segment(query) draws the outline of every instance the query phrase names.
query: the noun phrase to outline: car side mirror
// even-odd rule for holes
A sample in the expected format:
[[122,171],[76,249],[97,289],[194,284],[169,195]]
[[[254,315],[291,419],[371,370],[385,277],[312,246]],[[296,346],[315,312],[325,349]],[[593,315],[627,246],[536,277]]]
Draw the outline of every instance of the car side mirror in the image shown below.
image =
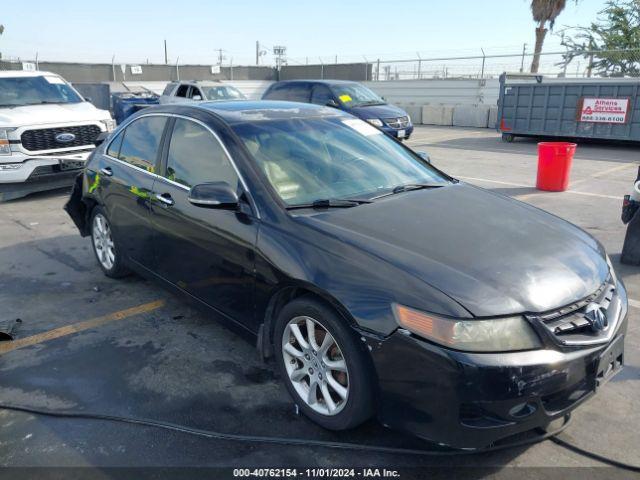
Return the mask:
[[428,163],[431,164],[431,159],[427,152],[421,151],[415,153]]
[[326,103],[326,106],[334,108],[339,108],[339,105],[333,98]]
[[84,100],[87,102],[92,103],[92,97],[84,97]]
[[237,209],[239,205],[239,199],[235,190],[227,182],[211,182],[209,183],[204,183],[193,186],[189,192],[188,201],[192,204],[199,207],[217,209]]
[[101,132],[94,141],[94,144],[96,147],[99,146],[109,137],[110,133],[111,132]]
[[196,101],[200,101],[202,100],[202,96],[198,95],[194,95],[192,98],[192,100]]

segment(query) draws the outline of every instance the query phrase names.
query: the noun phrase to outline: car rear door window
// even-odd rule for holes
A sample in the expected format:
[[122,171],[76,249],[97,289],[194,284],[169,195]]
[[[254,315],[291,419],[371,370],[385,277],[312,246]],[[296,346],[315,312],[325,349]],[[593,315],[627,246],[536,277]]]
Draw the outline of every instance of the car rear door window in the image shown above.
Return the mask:
[[154,172],[159,147],[166,121],[166,117],[162,116],[150,116],[140,118],[134,121],[126,128],[120,149],[118,158],[123,161],[146,170],[150,172]]
[[306,83],[296,83],[289,85],[289,87],[286,100],[290,101],[308,103],[310,100],[310,84]]
[[187,98],[189,90],[189,85],[180,85],[177,90],[176,94],[174,95],[177,97],[182,97]]
[[167,160],[167,165],[165,177],[172,181],[179,183],[189,188],[202,183],[223,181],[228,183],[233,188],[237,188],[238,176],[232,164],[219,141],[213,134],[200,124],[189,120],[180,118],[176,120],[170,142]]
[[321,105],[327,105],[330,101],[334,99],[333,95],[329,88],[325,85],[321,84],[316,84],[312,90],[311,103]]
[[274,100],[282,100],[309,103],[310,99],[310,84],[303,82],[289,83],[277,85],[273,88],[265,95],[265,99]]

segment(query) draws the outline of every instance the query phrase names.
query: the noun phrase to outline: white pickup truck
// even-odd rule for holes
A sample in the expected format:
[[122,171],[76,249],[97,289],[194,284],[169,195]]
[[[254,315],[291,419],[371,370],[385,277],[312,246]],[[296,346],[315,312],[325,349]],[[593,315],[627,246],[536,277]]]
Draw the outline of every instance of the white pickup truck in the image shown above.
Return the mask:
[[95,146],[94,142],[102,132],[109,132],[115,128],[115,122],[108,111],[98,109],[83,97],[59,75],[47,72],[5,71],[0,73],[0,201],[18,198],[33,192],[72,185],[74,177],[82,167]]

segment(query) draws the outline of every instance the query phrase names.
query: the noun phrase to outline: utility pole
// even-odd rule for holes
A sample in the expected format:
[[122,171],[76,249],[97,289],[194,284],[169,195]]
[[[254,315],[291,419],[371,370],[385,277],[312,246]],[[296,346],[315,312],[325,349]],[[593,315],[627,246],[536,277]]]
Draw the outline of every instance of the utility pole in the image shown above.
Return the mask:
[[285,62],[286,48],[285,46],[276,46],[274,45],[272,50],[274,55],[276,56],[276,63],[278,71],[280,70],[282,66]]
[[164,43],[164,51],[165,65],[169,64],[168,63],[167,43],[166,39],[165,38]]
[[522,57],[521,62],[520,72],[521,74],[524,70],[524,62],[526,50],[527,45],[525,42],[523,45]]
[[259,45],[259,41],[256,41],[256,45],[255,56],[256,65],[259,65],[259,60],[260,52]]
[[219,52],[218,59],[218,64],[221,66],[224,58],[223,53],[223,49],[218,49],[218,54]]

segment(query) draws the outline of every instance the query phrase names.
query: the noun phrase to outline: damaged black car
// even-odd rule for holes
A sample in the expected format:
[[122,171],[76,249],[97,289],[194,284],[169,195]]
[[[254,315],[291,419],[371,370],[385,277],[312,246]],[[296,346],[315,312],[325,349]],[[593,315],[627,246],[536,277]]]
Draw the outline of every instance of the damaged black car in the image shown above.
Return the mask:
[[622,368],[628,297],[601,244],[578,227],[534,207],[454,179],[431,165],[428,160],[365,122],[339,110],[307,104],[264,101],[151,107],[128,119],[95,150],[66,207],[83,236],[90,236],[99,267],[111,278],[134,272],[155,280],[209,312],[211,316],[255,337],[262,356],[275,358],[289,393],[304,414],[326,429],[350,429],[375,416],[384,424],[451,447],[476,449],[521,432],[544,426],[574,410]]

